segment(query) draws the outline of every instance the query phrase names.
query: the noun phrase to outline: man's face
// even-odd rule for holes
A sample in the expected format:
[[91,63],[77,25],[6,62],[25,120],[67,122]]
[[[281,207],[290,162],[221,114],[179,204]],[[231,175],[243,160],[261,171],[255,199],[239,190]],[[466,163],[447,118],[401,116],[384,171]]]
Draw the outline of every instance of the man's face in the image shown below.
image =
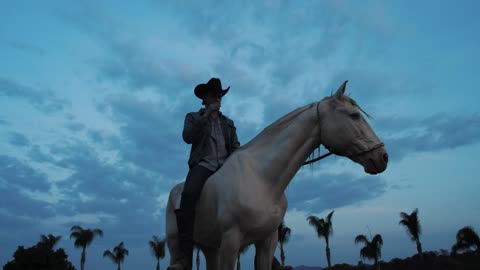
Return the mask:
[[208,105],[213,104],[218,102],[219,105],[221,105],[222,95],[222,93],[218,91],[209,91],[207,95],[204,99],[205,106],[208,107]]

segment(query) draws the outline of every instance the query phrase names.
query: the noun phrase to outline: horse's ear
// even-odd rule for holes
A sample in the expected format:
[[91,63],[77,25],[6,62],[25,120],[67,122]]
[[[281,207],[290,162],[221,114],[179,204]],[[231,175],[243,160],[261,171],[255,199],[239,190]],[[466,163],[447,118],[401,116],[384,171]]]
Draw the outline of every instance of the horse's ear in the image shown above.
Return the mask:
[[347,82],[349,81],[347,80],[343,82],[343,83],[336,92],[335,95],[336,98],[340,98],[344,95]]

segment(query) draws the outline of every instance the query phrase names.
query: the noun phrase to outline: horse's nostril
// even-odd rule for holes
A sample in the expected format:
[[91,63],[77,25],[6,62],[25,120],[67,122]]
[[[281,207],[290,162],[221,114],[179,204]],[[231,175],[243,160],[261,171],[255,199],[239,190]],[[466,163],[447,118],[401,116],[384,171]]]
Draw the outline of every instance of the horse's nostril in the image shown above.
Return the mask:
[[388,163],[388,154],[386,153],[384,153],[382,157],[383,157],[383,161],[386,163]]

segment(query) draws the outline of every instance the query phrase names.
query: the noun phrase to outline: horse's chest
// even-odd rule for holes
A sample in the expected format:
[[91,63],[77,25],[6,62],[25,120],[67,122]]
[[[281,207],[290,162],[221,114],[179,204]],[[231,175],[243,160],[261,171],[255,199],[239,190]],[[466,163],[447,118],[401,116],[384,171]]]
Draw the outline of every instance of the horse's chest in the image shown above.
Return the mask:
[[267,233],[273,232],[277,229],[283,218],[286,210],[286,204],[282,202],[283,201],[274,203],[270,201],[263,201],[262,203],[246,204],[248,205],[241,214],[239,219],[241,223],[242,230],[248,234],[253,236],[258,235],[264,235]]

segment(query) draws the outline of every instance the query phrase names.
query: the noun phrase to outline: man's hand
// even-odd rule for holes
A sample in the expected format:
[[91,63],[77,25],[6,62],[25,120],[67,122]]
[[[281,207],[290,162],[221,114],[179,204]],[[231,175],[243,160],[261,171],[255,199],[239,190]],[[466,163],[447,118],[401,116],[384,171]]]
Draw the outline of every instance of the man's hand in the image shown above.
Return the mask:
[[212,103],[207,106],[206,114],[207,116],[210,115],[214,114],[219,112],[220,108],[221,107],[220,102],[214,102],[216,103]]

